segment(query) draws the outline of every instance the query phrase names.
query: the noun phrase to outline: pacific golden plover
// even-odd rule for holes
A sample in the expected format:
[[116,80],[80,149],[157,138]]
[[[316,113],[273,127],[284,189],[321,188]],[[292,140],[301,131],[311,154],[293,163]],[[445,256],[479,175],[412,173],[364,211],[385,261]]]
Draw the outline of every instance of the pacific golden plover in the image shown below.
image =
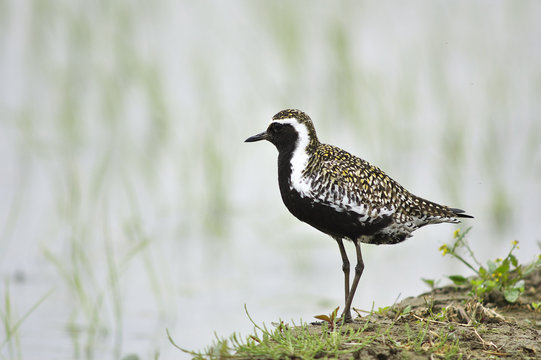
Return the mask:
[[[364,268],[360,243],[375,244],[396,244],[408,238],[414,230],[429,224],[444,223],[458,223],[460,218],[473,218],[462,210],[437,204],[414,195],[388,176],[383,171],[367,162],[337,147],[319,142],[312,122],[309,116],[300,110],[288,109],[275,114],[266,131],[248,138],[246,142],[267,140],[274,144],[278,151],[278,182],[283,202],[291,213],[300,220],[329,235],[337,241],[342,259],[345,285],[345,305],[342,315],[343,322],[352,322],[350,309],[356,289]],[[343,239],[352,241],[356,249],[357,264],[351,288],[349,281],[350,264],[343,243]]]

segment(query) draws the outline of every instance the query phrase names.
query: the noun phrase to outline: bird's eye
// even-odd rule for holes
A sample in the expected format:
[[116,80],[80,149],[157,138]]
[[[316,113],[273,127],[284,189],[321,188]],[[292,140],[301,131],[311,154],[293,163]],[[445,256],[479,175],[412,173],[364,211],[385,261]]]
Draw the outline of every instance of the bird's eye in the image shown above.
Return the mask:
[[283,124],[274,122],[276,123],[272,123],[269,128],[270,132],[275,133],[279,132],[283,127]]

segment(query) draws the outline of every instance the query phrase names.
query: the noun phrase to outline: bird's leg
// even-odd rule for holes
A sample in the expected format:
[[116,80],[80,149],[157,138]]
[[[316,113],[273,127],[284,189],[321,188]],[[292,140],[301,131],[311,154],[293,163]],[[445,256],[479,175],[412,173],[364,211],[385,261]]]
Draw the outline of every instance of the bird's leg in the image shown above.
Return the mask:
[[350,264],[343,244],[343,240],[340,238],[335,238],[338,243],[343,264],[342,265],[342,269],[344,273],[345,296],[345,304],[347,301],[349,296],[349,292],[350,288],[349,286]]
[[361,249],[359,240],[354,241],[356,250],[357,260],[357,264],[355,267],[355,273],[353,281],[349,295],[346,302],[343,314],[343,322],[352,322],[351,311],[351,306],[356,289],[361,276],[364,269],[364,263],[362,257]]

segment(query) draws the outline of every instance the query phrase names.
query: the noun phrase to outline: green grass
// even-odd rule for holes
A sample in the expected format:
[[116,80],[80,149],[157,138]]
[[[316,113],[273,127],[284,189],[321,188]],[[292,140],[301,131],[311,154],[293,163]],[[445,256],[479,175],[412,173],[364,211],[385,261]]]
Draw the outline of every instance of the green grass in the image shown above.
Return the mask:
[[254,326],[254,333],[244,338],[236,333],[225,339],[217,338],[215,344],[200,352],[183,349],[176,344],[168,332],[169,339],[173,345],[182,351],[192,355],[195,359],[232,357],[239,358],[292,358],[296,357],[309,359],[323,356],[334,357],[355,353],[369,345],[377,338],[386,334],[386,329],[381,329],[373,335],[366,335],[365,331],[370,324],[370,317],[365,321],[363,326],[352,328],[346,325],[331,326],[325,321],[316,330],[301,321],[299,326],[294,323],[288,324],[281,320],[273,325],[275,329],[269,329],[265,324],[259,325],[253,320],[246,309],[246,314]]
[[429,318],[417,320],[411,316],[410,309],[388,308],[373,311],[354,324],[333,324],[326,320],[315,326],[302,322],[298,325],[293,322],[289,324],[281,320],[274,324],[271,330],[265,324],[259,325],[246,313],[254,328],[254,333],[245,337],[235,333],[228,338],[216,338],[215,343],[201,351],[191,351],[177,345],[167,330],[167,335],[173,346],[197,359],[222,359],[226,358],[241,359],[264,359],[297,358],[307,359],[320,358],[343,358],[360,357],[363,350],[383,353],[389,349],[393,353],[401,352],[405,356],[413,354],[435,354],[446,359],[460,358],[459,339],[450,334],[455,330],[451,327],[439,327],[437,334],[433,329],[434,321]]
[[0,308],[0,317],[5,335],[5,338],[0,338],[0,355],[3,359],[4,348],[7,348],[7,357],[14,360],[23,358],[23,353],[21,345],[21,339],[19,335],[19,329],[27,318],[52,294],[53,290],[51,290],[38,299],[23,315],[17,318],[15,307],[14,299],[11,297],[9,281],[6,280],[4,284],[4,295],[2,305]]

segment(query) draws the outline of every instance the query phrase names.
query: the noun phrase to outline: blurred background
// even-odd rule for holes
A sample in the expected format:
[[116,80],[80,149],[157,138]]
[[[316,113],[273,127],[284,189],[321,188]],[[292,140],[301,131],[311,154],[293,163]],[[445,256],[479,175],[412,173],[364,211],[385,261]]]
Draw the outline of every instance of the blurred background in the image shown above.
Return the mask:
[[[312,117],[321,141],[338,145],[378,166],[417,195],[465,210],[476,217],[460,225],[461,229],[473,226],[468,238],[480,261],[505,256],[512,240],[520,241],[519,260],[527,262],[539,253],[541,201],[541,3],[534,1],[413,1],[405,5],[394,2],[342,1],[130,1],[0,0],[0,358],[5,359],[173,359],[186,358],[167,341],[166,328],[180,346],[197,350],[230,333],[249,334],[253,328],[244,311],[244,304],[256,322],[311,320],[343,303],[343,281],[339,251],[333,240],[291,217],[281,202],[276,177],[276,149],[269,143],[244,144],[244,139],[265,129],[274,113],[285,108],[301,108]],[[438,279],[456,273],[471,275],[467,268],[437,251],[440,245],[451,240],[456,226],[448,224],[419,229],[413,238],[396,246],[364,246],[365,271],[353,306],[364,309],[386,306],[429,289],[420,278]]]

